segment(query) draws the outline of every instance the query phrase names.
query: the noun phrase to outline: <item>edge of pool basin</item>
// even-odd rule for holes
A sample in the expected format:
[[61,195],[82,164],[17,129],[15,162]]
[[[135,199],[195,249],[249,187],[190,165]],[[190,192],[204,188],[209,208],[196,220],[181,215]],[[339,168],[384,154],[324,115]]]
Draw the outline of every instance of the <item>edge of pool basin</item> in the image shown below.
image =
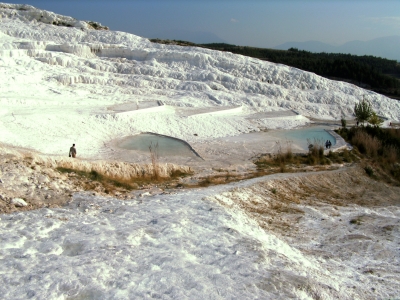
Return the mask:
[[352,148],[351,145],[346,142],[340,135],[335,132],[333,131],[335,130],[323,129],[335,138],[336,142],[334,146],[330,149],[329,150],[325,150],[326,152],[333,151],[333,152],[341,150],[349,147]]
[[199,158],[204,161],[204,157],[203,159],[194,149],[189,143],[184,140],[174,137],[166,135],[156,133],[152,132],[141,132],[139,133],[131,136],[136,136],[142,134],[149,134],[157,136],[160,136],[173,139],[179,141],[183,143],[187,146],[188,146],[191,151]]

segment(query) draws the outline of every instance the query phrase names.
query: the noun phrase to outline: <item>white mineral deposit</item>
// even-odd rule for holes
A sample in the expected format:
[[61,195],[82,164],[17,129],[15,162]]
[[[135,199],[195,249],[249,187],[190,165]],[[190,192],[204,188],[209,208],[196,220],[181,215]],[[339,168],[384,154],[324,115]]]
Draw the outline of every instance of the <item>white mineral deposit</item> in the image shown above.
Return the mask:
[[[400,122],[400,102],[345,82],[334,81],[295,68],[230,53],[191,47],[157,44],[136,35],[108,30],[95,30],[88,23],[30,6],[0,3],[0,200],[10,205],[12,212],[0,214],[0,294],[2,299],[357,299],[394,299],[400,297],[400,227],[399,188],[387,186],[363,175],[359,168],[349,166],[330,171],[270,175],[229,184],[190,189],[162,190],[144,190],[126,197],[108,196],[81,188],[76,179],[54,171],[55,166],[74,164],[90,171],[94,164],[114,172],[136,168],[133,164],[149,163],[149,153],[129,153],[117,146],[121,140],[142,133],[151,133],[176,138],[188,144],[199,155],[188,158],[161,157],[166,172],[175,164],[199,172],[211,172],[218,168],[232,168],[238,171],[248,168],[254,155],[275,151],[276,142],[267,132],[312,125],[312,120],[321,119],[334,123],[344,116],[351,121],[355,104],[366,95],[379,116],[391,121]],[[77,157],[72,163],[67,151],[76,143]],[[360,194],[365,201],[346,202],[345,199],[357,199]],[[41,163],[28,165],[22,161],[36,161]],[[308,197],[309,193],[317,190],[319,194]]]

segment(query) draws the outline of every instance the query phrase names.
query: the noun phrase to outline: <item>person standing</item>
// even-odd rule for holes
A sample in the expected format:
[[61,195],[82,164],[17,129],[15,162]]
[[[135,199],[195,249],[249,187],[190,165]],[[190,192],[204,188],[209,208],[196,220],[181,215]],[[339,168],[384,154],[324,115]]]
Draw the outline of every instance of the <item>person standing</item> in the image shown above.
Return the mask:
[[76,156],[77,150],[76,152],[75,144],[73,144],[71,148],[70,146],[69,157],[71,157],[75,158]]

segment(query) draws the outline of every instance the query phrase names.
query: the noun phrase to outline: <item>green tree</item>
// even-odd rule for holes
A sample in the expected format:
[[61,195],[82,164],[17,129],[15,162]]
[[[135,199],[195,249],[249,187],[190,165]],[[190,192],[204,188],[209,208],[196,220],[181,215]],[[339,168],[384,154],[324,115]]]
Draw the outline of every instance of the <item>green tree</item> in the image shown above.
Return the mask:
[[362,123],[364,126],[364,122],[369,120],[374,112],[373,111],[370,103],[363,97],[363,100],[358,103],[355,104],[354,110],[354,114],[358,122],[362,122]]
[[368,120],[369,123],[375,127],[378,127],[382,125],[383,121],[383,119],[382,119],[373,111],[371,116]]

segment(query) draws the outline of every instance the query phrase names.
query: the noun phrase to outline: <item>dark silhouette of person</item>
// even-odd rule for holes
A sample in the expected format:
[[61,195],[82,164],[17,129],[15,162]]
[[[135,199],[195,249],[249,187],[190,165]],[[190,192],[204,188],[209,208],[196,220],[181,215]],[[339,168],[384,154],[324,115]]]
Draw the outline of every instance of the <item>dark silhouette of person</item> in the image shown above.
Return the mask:
[[70,146],[69,157],[71,157],[75,158],[77,153],[75,146],[75,144],[73,144],[71,148]]

